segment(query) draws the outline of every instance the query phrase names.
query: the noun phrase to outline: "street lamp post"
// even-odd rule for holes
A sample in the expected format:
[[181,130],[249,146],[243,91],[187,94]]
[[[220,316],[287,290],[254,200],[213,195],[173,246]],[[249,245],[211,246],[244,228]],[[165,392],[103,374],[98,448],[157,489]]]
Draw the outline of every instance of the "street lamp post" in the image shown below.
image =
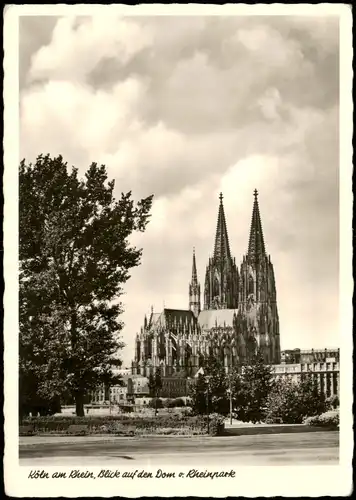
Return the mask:
[[155,395],[155,417],[157,417],[158,410],[157,409],[157,403],[158,395],[158,391],[156,388]]
[[229,395],[230,411],[230,425],[232,425],[232,391],[230,386],[227,391],[228,395]]
[[206,376],[207,388],[207,405],[206,403],[207,411],[207,432],[209,436],[209,434],[209,400],[209,386],[210,376]]
[[229,385],[227,392],[229,396],[229,401],[230,419],[230,425],[232,425],[232,412],[233,408],[232,401],[232,389],[231,372],[228,377]]

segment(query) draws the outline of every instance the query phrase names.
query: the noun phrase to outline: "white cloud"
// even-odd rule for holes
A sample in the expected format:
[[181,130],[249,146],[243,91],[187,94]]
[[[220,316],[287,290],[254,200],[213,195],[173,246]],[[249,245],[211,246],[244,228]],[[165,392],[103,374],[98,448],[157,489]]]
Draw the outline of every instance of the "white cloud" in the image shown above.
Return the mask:
[[[144,246],[142,265],[134,270],[126,288],[125,337],[128,347],[125,356],[126,364],[132,358],[133,338],[150,306],[187,307],[192,248],[196,247],[198,270],[202,286],[208,257],[213,249],[219,191],[223,191],[232,252],[239,263],[247,247],[254,188],[259,189],[262,218],[267,247],[275,266],[280,317],[282,347],[314,347],[339,344],[336,298],[338,294],[338,83],[338,37],[335,23],[297,19],[187,18],[96,18],[79,20],[62,18],[58,20],[51,42],[33,55],[29,73],[31,84],[21,91],[21,155],[32,161],[38,153],[62,154],[67,161],[83,170],[93,161],[107,165],[110,177],[115,178],[118,191],[132,190],[135,198],[155,193],[151,222],[145,233],[134,236],[135,244]],[[100,67],[106,61],[105,77],[100,78]]]
[[60,18],[54,30],[51,44],[41,48],[33,57],[30,75],[31,79],[54,78],[73,80],[83,79],[90,71],[94,69],[101,59],[114,57],[123,64],[127,63],[131,57],[150,42],[150,35],[147,30],[139,27],[134,23],[112,15],[105,15],[86,18],[78,24],[76,18]]

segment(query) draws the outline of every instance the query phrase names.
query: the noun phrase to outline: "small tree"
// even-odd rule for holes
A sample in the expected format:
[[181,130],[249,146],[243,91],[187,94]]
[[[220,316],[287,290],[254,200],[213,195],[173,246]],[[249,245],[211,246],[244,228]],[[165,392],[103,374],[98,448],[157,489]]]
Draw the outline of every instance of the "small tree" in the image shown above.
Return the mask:
[[241,373],[237,379],[233,390],[238,392],[233,394],[233,398],[238,401],[238,417],[245,421],[251,421],[255,423],[264,419],[265,415],[265,410],[267,399],[274,385],[274,379],[271,365],[266,365],[262,355],[259,353],[251,358],[251,364],[241,367]]
[[[155,402],[159,396],[162,389],[162,384],[161,371],[159,367],[157,367],[154,375],[151,373],[149,376],[149,380],[148,384],[150,396],[154,398]],[[156,411],[155,413],[157,414],[157,410],[158,408],[157,406],[155,407]]]
[[159,396],[162,389],[162,382],[161,371],[159,367],[156,368],[155,377],[155,393],[157,397]]
[[[192,407],[196,413],[204,414],[209,408],[209,413],[219,413],[225,416],[229,411],[229,400],[227,392],[228,386],[228,381],[224,367],[221,361],[213,355],[209,355],[204,361],[204,376],[200,373],[190,390],[190,396],[192,399]],[[207,409],[207,404],[209,405]]]
[[298,383],[292,381],[291,377],[284,377],[284,378],[277,380],[273,388],[267,398],[266,405],[266,421],[269,423],[284,423],[288,424],[295,423],[302,423],[302,417],[300,409],[300,400],[298,388]]
[[241,367],[235,366],[229,374],[228,379],[229,390],[231,390],[232,407],[233,411],[238,417],[242,419],[243,411],[246,405],[244,399],[245,395],[243,389],[241,370]]
[[207,385],[205,377],[201,374],[199,374],[194,384],[190,385],[190,395],[192,402],[192,408],[195,414],[205,414],[207,409]]
[[229,401],[227,393],[228,383],[224,367],[221,361],[214,356],[209,356],[205,363],[205,371],[207,376],[209,376],[209,391],[211,395],[211,403],[209,407],[210,412],[219,413],[225,415],[229,412]]
[[319,415],[327,410],[327,404],[325,396],[321,391],[318,386],[317,381],[312,372],[310,372],[302,375],[298,386],[298,390],[300,401],[300,410],[304,417],[309,416]]
[[155,376],[151,373],[150,372],[148,384],[149,392],[150,397],[154,397],[155,395]]

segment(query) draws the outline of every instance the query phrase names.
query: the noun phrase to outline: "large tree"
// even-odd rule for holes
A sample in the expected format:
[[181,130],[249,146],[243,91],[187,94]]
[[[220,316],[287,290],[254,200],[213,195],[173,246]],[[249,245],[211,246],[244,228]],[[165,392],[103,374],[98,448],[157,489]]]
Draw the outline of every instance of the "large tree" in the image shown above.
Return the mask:
[[55,158],[40,155],[34,164],[21,163],[19,172],[20,198],[19,228],[20,240],[20,385],[32,375],[37,394],[49,400],[68,393],[75,399],[77,415],[84,415],[84,396],[100,384],[114,382],[111,366],[120,364],[117,353],[123,346],[119,336],[123,325],[119,317],[123,310],[119,298],[123,292],[123,286],[130,276],[130,269],[139,265],[142,251],[131,244],[129,240],[132,233],[145,230],[149,218],[152,201],[152,195],[135,203],[130,192],[123,194],[117,201],[114,196],[114,181],[108,181],[106,167],[92,163],[83,178],[79,178],[77,169],[68,167],[61,156]]
[[293,381],[290,377],[285,377],[277,381],[267,399],[266,418],[272,423],[276,422],[292,424],[298,423],[302,423],[305,417],[319,415],[327,410],[327,403],[324,396],[313,377],[313,373],[307,373],[297,381]]

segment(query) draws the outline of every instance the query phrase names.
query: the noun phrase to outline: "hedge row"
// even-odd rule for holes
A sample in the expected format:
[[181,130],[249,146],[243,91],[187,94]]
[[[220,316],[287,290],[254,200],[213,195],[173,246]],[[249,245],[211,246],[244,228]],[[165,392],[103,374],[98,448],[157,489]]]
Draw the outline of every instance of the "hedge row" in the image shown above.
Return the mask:
[[317,426],[330,428],[337,429],[339,428],[339,413],[336,411],[329,411],[320,415],[309,417],[307,417],[304,421],[305,424],[311,426]]
[[[207,419],[203,416],[197,416],[187,417],[175,415],[167,415],[155,417],[138,418],[134,416],[120,415],[116,416],[94,416],[78,417],[74,416],[62,417],[42,417],[28,418],[23,420],[21,426],[31,426],[34,434],[66,434],[71,425],[86,425],[89,434],[105,434],[128,435],[155,434],[203,434],[207,433]],[[212,414],[209,421],[209,433],[212,435],[220,435],[223,431],[223,418]]]

